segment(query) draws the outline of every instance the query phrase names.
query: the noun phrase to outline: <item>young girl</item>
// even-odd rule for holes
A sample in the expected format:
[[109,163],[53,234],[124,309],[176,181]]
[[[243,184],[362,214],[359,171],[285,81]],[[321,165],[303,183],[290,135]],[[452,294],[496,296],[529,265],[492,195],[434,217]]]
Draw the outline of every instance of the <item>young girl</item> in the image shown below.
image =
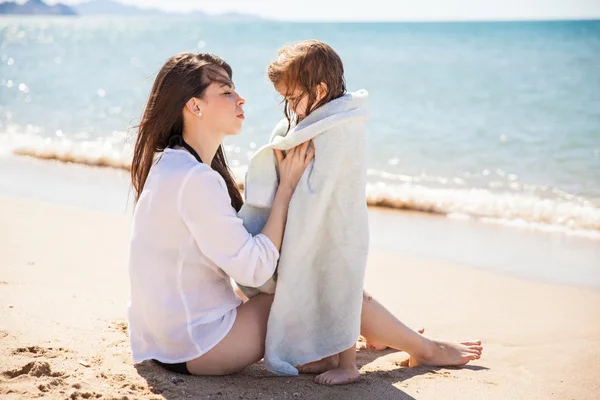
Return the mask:
[[[284,375],[296,374],[295,366],[330,357],[332,369],[317,376],[316,382],[326,384],[344,384],[359,380],[355,344],[359,336],[364,277],[368,250],[368,218],[365,198],[366,184],[365,124],[367,119],[366,91],[346,93],[343,64],[337,53],[325,43],[312,40],[295,43],[282,49],[277,60],[268,67],[268,77],[284,99],[286,118],[276,128],[270,144],[259,150],[250,163],[246,181],[246,203],[239,214],[250,232],[260,232],[277,186],[272,149],[286,150],[306,140],[311,140],[316,154],[314,162],[307,169],[292,200],[279,263],[277,285],[267,332],[265,364],[270,371]],[[265,293],[276,288],[272,279],[270,284],[259,288]],[[312,370],[314,366],[299,367],[301,372]]]
[[[343,64],[337,53],[327,44],[314,40],[309,40],[293,44],[280,50],[278,59],[269,66],[268,75],[275,88],[284,98],[284,112],[290,128],[304,120],[317,109],[345,96],[346,91]],[[334,356],[338,358],[338,366],[315,377],[317,383],[333,385],[356,382],[360,377],[356,364],[356,352],[355,343],[358,336],[352,342],[351,346]],[[358,197],[366,194],[366,167],[364,163],[365,118],[360,120],[347,118],[346,124],[352,124],[355,137],[346,137],[352,141],[353,152],[348,152],[342,157],[341,164],[351,165],[361,161],[363,169],[354,177],[361,184],[355,185]],[[351,277],[355,282],[349,284],[344,293],[337,293],[347,301],[355,304],[353,314],[360,313],[368,243],[368,230],[366,229],[357,242],[362,253],[358,258],[359,268],[355,269],[358,274]],[[367,226],[367,210],[365,202],[357,210],[360,215],[349,215],[349,220],[335,228],[342,230],[352,229],[358,219],[364,221],[363,229]],[[342,193],[333,193],[327,202],[334,202],[339,199],[343,202],[355,201],[346,190]],[[355,333],[360,331],[360,320],[356,324]],[[343,206],[351,209],[351,204],[347,203]],[[329,134],[326,129],[321,135]],[[335,179],[334,175],[326,179]],[[350,302],[349,296],[355,297]],[[327,281],[324,288],[327,290]],[[332,114],[338,116],[342,113]],[[322,154],[323,158],[328,154]],[[347,185],[343,184],[345,190]]]
[[[278,265],[276,286],[274,277],[258,288],[241,287],[249,297],[260,292],[275,293],[268,320],[264,362],[267,369],[281,375],[294,375],[300,372],[320,374],[314,379],[318,383],[331,385],[355,382],[360,376],[356,363],[355,345],[359,332],[376,343],[402,350],[397,340],[390,340],[395,334],[385,338],[379,335],[381,331],[366,329],[371,323],[370,309],[375,300],[362,292],[368,249],[368,217],[365,196],[366,183],[365,124],[367,119],[365,91],[346,93],[343,64],[337,53],[327,44],[312,39],[292,44],[279,51],[278,58],[268,67],[268,75],[275,88],[284,98],[286,118],[277,125],[269,144],[258,150],[250,163],[246,177],[246,201],[239,214],[250,233],[260,232],[269,214],[280,180],[272,149],[287,151],[309,139],[314,147],[315,155],[297,186],[291,202]],[[411,357],[410,365],[462,365],[481,356],[481,341],[471,341],[458,344],[430,341],[400,323],[402,334],[412,337],[406,345],[423,341],[432,343],[434,358]],[[385,311],[376,314],[387,322],[391,315]],[[414,350],[404,348],[410,355]]]

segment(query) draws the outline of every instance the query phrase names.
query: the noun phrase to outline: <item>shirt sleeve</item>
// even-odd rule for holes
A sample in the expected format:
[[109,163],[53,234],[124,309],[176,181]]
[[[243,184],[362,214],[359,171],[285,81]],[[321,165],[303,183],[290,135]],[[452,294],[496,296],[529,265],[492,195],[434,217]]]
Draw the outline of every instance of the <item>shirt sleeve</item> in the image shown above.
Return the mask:
[[258,287],[265,283],[274,273],[279,257],[279,253],[276,247],[266,235],[260,234],[253,236],[246,230],[233,207],[225,184],[220,175],[214,171],[202,171],[199,166],[187,173],[179,193],[179,209],[184,222],[190,231],[202,253],[238,283],[251,287]]

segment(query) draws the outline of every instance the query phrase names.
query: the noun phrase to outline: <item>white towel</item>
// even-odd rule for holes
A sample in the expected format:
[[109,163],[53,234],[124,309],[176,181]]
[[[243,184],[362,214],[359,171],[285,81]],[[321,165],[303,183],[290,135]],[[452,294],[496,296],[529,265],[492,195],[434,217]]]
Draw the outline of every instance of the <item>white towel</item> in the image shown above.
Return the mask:
[[267,329],[265,365],[271,372],[281,375],[298,375],[296,366],[342,352],[354,345],[359,335],[364,277],[369,243],[366,197],[366,154],[365,133],[367,92],[362,90],[334,100],[317,109],[287,133],[287,120],[281,121],[274,130],[270,143],[258,150],[250,162],[245,181],[245,203],[239,214],[248,230],[253,234],[261,233],[269,214],[278,185],[278,171],[273,149],[288,150],[311,139],[315,147],[315,159],[306,169],[291,199],[278,268],[277,275],[260,288],[239,287],[250,297],[260,292],[275,293]]

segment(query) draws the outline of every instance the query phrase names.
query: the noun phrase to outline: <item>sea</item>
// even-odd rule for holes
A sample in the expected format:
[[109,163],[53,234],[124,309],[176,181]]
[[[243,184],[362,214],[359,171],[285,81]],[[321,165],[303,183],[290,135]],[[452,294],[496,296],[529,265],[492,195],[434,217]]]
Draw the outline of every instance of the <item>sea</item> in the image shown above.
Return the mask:
[[[366,89],[369,93],[370,119],[367,132],[368,176],[367,199],[370,205],[442,216],[455,222],[467,221],[512,227],[506,232],[544,232],[593,240],[596,248],[585,257],[600,287],[600,182],[600,21],[406,23],[297,23],[266,21],[244,22],[213,22],[181,17],[112,18],[102,17],[1,17],[0,28],[0,192],[31,191],[31,182],[21,176],[38,177],[37,187],[49,185],[40,177],[55,165],[26,163],[23,158],[62,161],[78,166],[99,165],[125,172],[129,166],[135,130],[154,78],[167,58],[179,52],[212,52],[229,62],[237,90],[246,100],[244,132],[224,141],[229,163],[240,179],[253,153],[267,141],[275,124],[283,117],[281,99],[266,77],[266,68],[283,45],[302,39],[319,39],[331,45],[343,59],[348,90]],[[61,185],[52,185],[48,189],[60,197]]]

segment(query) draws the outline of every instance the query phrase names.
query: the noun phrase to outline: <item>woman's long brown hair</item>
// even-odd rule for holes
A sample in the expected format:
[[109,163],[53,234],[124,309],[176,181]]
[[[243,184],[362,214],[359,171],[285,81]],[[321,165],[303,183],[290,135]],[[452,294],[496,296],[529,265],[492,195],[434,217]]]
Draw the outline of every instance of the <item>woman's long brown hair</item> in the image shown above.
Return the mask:
[[[201,98],[209,85],[214,82],[225,83],[221,73],[224,69],[231,81],[232,75],[232,69],[225,61],[214,55],[207,53],[181,53],[167,60],[159,72],[155,80],[138,128],[138,133],[134,149],[131,171],[131,177],[136,203],[139,199],[147,179],[151,167],[155,161],[156,155],[162,152],[167,148],[172,137],[183,134],[183,110],[187,102],[193,97]],[[222,144],[218,149],[212,162],[211,167],[222,176],[226,183],[233,207],[239,211],[243,203],[242,197],[227,163]]]

